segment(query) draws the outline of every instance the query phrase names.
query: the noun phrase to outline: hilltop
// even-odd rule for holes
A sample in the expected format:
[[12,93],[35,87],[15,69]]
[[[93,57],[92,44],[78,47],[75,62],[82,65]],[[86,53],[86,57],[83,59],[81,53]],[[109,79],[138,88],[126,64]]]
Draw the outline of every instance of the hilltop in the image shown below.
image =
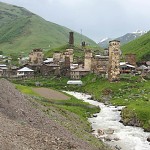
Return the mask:
[[[72,30],[67,28],[51,22],[45,20],[39,16],[36,15],[29,11],[24,8],[0,2],[0,20],[1,18],[0,27],[0,36],[1,34],[0,41],[0,45],[1,49],[0,50],[7,54],[14,53],[19,53],[23,52],[26,53],[30,52],[33,48],[42,48],[46,51],[56,47],[59,47],[63,45],[66,45],[68,42],[69,32]],[[75,45],[80,45],[81,41],[81,36],[78,32],[74,32]],[[95,42],[88,38],[82,35],[82,39],[84,40],[91,45],[95,46],[97,45]]]
[[137,60],[138,61],[146,61],[150,60],[150,32],[147,33],[140,37],[130,42],[129,43],[122,46],[121,49],[125,55],[127,53],[132,53],[136,54]]

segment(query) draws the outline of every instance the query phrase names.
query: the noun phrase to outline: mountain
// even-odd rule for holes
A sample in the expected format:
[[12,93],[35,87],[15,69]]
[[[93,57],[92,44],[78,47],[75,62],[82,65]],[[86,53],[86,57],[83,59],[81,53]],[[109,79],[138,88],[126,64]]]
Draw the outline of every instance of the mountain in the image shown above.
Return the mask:
[[137,61],[146,61],[150,60],[150,31],[140,37],[122,46],[121,49],[125,55],[127,53],[132,53],[136,54]]
[[[34,48],[42,48],[46,51],[56,47],[59,47],[68,43],[69,32],[72,30],[65,27],[59,25],[45,20],[39,16],[21,7],[16,6],[0,2],[0,36],[0,51],[2,51],[7,54],[14,53],[18,53],[23,52],[27,54],[29,52]],[[74,35],[75,45],[79,45],[81,42],[81,34],[74,32]],[[93,41],[85,36],[82,35],[82,39],[84,39],[86,43],[88,43],[93,46],[94,46],[98,45]]]
[[145,34],[146,32],[147,31],[143,31],[137,30],[136,32],[128,33],[123,36],[122,36],[118,38],[115,39],[118,40],[121,42],[122,46],[123,45],[130,42],[131,41],[132,41],[141,36]]
[[[139,37],[145,34],[146,32],[147,31],[143,31],[137,30],[136,32],[128,33],[120,37],[116,38],[115,39],[120,41],[121,43],[121,45],[123,45],[128,43],[133,40],[134,40]],[[109,41],[113,39],[111,38],[106,38],[102,40],[97,44],[104,48],[107,48],[109,44]]]
[[99,46],[103,48],[107,48],[109,44],[109,41],[113,40],[110,38],[104,38],[103,40],[102,38],[98,44]]

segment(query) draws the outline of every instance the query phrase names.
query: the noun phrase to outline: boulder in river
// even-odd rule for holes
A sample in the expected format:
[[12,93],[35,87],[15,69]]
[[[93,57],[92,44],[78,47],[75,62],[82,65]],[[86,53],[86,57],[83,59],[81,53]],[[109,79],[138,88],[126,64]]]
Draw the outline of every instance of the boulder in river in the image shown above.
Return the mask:
[[100,129],[98,129],[97,132],[99,136],[104,135],[104,131]]
[[97,117],[97,114],[93,114],[93,117]]
[[149,138],[148,136],[147,141],[150,142],[150,137]]

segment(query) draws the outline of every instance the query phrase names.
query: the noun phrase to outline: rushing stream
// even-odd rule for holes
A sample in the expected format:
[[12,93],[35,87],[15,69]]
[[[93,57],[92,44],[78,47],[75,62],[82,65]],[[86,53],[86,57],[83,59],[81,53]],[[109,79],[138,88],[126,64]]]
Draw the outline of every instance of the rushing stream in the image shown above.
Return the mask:
[[150,137],[150,133],[146,132],[144,132],[142,128],[137,127],[125,126],[121,123],[118,121],[121,119],[120,116],[120,111],[122,108],[123,107],[107,106],[102,103],[96,101],[90,100],[90,95],[74,92],[67,92],[67,93],[76,97],[76,98],[84,100],[86,102],[88,102],[93,105],[99,106],[101,109],[100,113],[94,114],[94,117],[88,119],[91,124],[93,129],[93,133],[96,137],[101,139],[103,141],[111,146],[115,147],[118,150],[150,150],[150,142],[147,141],[147,137]]

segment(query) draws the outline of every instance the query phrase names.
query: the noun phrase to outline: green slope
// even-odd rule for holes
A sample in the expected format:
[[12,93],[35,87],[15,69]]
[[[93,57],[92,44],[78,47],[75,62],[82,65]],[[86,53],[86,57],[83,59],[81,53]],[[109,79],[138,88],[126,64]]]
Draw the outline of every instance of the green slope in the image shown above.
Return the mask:
[[133,41],[129,42],[129,43],[122,46],[121,48],[124,54],[131,53],[137,54],[136,55],[137,61],[145,61],[150,60],[150,32],[149,32],[145,34],[139,38]]
[[[18,53],[22,52],[26,53],[30,52],[33,48],[42,48],[46,51],[56,47],[59,47],[63,45],[66,45],[68,42],[69,33],[71,30],[65,27],[49,22],[38,16],[21,7],[16,6],[7,4],[0,2],[0,36],[0,50],[4,52],[5,54],[12,53]],[[79,45],[81,41],[81,36],[78,32],[74,32],[75,45]],[[88,38],[84,36],[82,38],[88,43],[93,46],[97,45],[95,42]]]

